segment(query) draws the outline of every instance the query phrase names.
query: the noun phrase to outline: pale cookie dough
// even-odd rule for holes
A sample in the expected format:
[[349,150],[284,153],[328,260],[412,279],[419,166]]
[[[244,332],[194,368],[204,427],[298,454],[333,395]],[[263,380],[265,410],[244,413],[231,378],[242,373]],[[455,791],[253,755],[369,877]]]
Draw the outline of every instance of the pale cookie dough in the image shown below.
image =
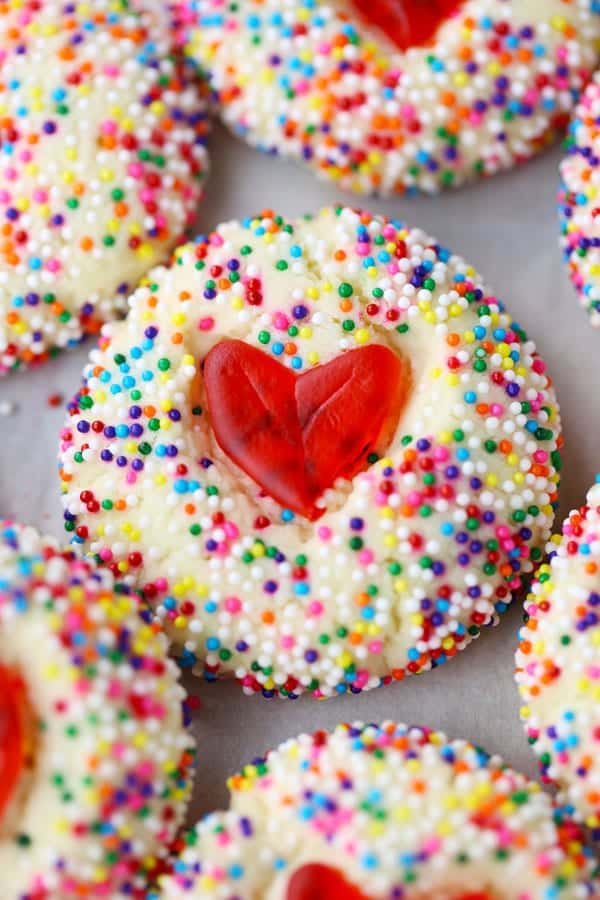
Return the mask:
[[[370,688],[443,664],[500,616],[541,555],[553,524],[561,425],[554,392],[534,345],[466,262],[417,229],[340,207],[324,210],[314,218],[288,222],[274,214],[227,225],[177,251],[172,267],[156,269],[132,298],[126,322],[107,325],[85,371],[84,387],[72,402],[60,449],[66,525],[75,540],[144,592],[165,624],[186,666],[194,666],[210,680],[220,674],[235,674],[246,690],[294,697],[306,691],[320,697]],[[222,451],[214,435],[204,393],[202,365],[212,347],[234,337],[281,364],[282,377],[312,371],[357,348],[388,348],[410,368],[408,400],[382,457],[368,455],[361,473],[324,491],[322,517],[313,522],[276,503]],[[240,427],[255,410],[250,404],[239,415]],[[344,428],[331,445],[344,448]]]
[[207,165],[205,142],[207,129],[205,91],[189,82],[187,68],[173,57],[172,36],[150,3],[143,13],[133,11],[129,3],[98,0],[70,4],[53,0],[0,0],[0,375],[26,365],[39,364],[58,351],[79,341],[84,334],[98,332],[101,322],[114,317],[147,269],[165,260],[194,218]]
[[[432,192],[507,169],[543,150],[566,126],[570,112],[597,65],[600,34],[600,7],[596,0],[472,0],[456,4],[460,11],[443,23],[430,44],[402,51],[359,13],[351,0],[237,0],[177,0],[180,39],[187,52],[208,75],[220,105],[221,116],[235,134],[266,153],[304,161],[320,176],[334,180],[341,188],[361,193]],[[383,0],[372,0],[374,12]]]
[[[8,734],[5,696],[0,697],[0,896],[5,900],[79,900],[83,898],[146,898],[147,877],[164,857],[183,820],[191,789],[193,742],[184,725],[183,694],[175,664],[167,658],[166,639],[141,606],[138,598],[114,587],[109,571],[100,572],[30,529],[0,521],[0,674],[22,682],[24,697],[17,705],[8,698]],[[6,785],[7,772],[12,771],[3,756],[16,740],[11,712],[23,722],[24,763],[16,784]]]
[[528,621],[522,628],[516,659],[519,690],[524,701],[521,715],[529,740],[538,756],[544,779],[558,784],[563,791],[565,799],[592,829],[600,829],[600,766],[598,749],[600,745],[600,482],[590,490],[584,507],[571,513],[563,525],[562,537],[557,536],[552,544],[550,562],[541,567],[525,605]]
[[172,876],[162,882],[161,900],[295,900],[331,896],[328,892],[290,890],[310,865],[322,864],[345,877],[346,891],[333,894],[338,900],[426,900],[582,900],[600,889],[592,851],[584,844],[581,832],[539,786],[465,741],[450,741],[439,732],[389,723],[381,725],[340,725],[331,735],[321,732],[291,740],[229,780],[231,809],[209,815],[187,837]]

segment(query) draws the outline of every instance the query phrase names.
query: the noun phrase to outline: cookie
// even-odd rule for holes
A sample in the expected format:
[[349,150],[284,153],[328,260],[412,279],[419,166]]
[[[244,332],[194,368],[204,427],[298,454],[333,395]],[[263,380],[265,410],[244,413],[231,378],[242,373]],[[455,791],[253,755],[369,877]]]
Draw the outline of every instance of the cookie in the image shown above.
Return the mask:
[[598,888],[597,865],[578,828],[537,785],[466,741],[450,741],[440,732],[388,723],[381,725],[340,725],[331,735],[321,732],[286,742],[264,759],[257,759],[230,780],[231,809],[207,816],[187,837],[172,876],[164,880],[160,897],[164,900],[249,900],[260,897],[270,900],[313,900],[319,896],[341,900],[405,900],[435,896],[436,900],[540,900],[591,897]]
[[367,689],[443,664],[498,618],[541,554],[553,522],[561,426],[552,385],[534,345],[469,265],[421,231],[365,213],[337,207],[295,222],[269,212],[240,224],[233,222],[177,251],[171,268],[158,268],[132,297],[126,323],[107,325],[85,371],[83,387],[72,403],[60,450],[66,527],[73,539],[133,585],[143,588],[186,664],[212,677],[234,674],[248,692],[294,697],[305,691],[321,697]]
[[565,128],[576,99],[597,66],[600,11],[595,0],[438,0],[432,3],[421,0],[291,0],[282,6],[280,0],[238,0],[179,0],[174,4],[183,46],[209,76],[224,121],[240,138],[267,153],[304,162],[321,177],[333,180],[339,188],[365,194],[432,192],[503,171],[541,152]]
[[115,587],[109,571],[100,572],[27,528],[4,522],[0,524],[0,864],[2,900],[147,897],[146,874],[158,865],[181,825],[191,790],[192,740],[184,725],[183,694],[175,664],[167,658],[165,639],[135,596]]
[[590,490],[584,507],[573,511],[563,524],[562,534],[553,540],[549,562],[541,567],[525,606],[527,621],[521,630],[516,660],[519,690],[524,702],[521,715],[528,738],[539,758],[543,779],[560,785],[565,797],[590,828],[600,828],[600,770],[597,750],[600,739],[600,716],[597,710],[600,697],[600,622],[598,610],[600,603],[600,483]]
[[600,230],[596,220],[600,212],[597,201],[598,187],[600,180],[600,131],[598,124],[600,113],[600,76],[597,75],[587,88],[577,107],[570,127],[567,145],[567,154],[561,165],[561,189],[559,195],[559,209],[561,228],[561,243],[570,278],[593,326],[600,327]]
[[189,83],[185,65],[173,58],[172,40],[158,13],[136,12],[128,3],[99,0],[89,3],[66,4],[53,0],[0,0],[0,375],[28,365],[40,364],[59,350],[77,343],[85,334],[98,332],[102,321],[115,317],[144,273],[167,258],[195,216],[206,168],[206,104],[202,89]]

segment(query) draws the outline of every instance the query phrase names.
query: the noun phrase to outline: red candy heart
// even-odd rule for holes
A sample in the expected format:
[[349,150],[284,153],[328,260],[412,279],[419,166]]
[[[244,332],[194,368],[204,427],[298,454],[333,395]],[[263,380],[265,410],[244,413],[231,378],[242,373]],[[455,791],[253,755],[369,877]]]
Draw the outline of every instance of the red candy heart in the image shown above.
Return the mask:
[[411,385],[410,364],[384,346],[374,345],[344,353],[330,362],[297,375],[272,357],[242,341],[228,339],[213,347],[204,361],[204,377],[210,418],[217,442],[235,463],[281,505],[315,521],[323,512],[315,503],[339,477],[350,479],[367,467],[369,454],[384,452],[393,436]]
[[367,21],[381,30],[403,51],[411,47],[425,46],[433,40],[440,26],[462,6],[461,0],[352,0],[353,5]]
[[[357,888],[353,886],[335,869],[323,864],[307,864],[299,869],[292,875],[287,888],[286,900],[371,900],[365,895]],[[487,892],[473,892],[457,896],[455,900],[493,900]]]
[[338,871],[325,865],[319,864],[308,864],[299,869],[292,875],[287,890],[286,900],[370,900],[359,889],[350,885]]
[[11,671],[0,664],[0,823],[15,791],[24,766],[24,747],[25,741],[24,718],[24,692],[21,680]]

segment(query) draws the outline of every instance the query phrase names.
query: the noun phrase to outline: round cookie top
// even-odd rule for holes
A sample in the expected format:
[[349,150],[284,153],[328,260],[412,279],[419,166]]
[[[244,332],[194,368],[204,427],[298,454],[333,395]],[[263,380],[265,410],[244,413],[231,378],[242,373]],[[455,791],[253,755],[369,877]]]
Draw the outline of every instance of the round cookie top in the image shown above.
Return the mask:
[[207,73],[216,92],[223,120],[244,140],[266,152],[305,161],[321,176],[335,180],[341,188],[363,193],[432,192],[511,167],[540,151],[566,126],[570,110],[597,65],[600,12],[596,0],[480,0],[424,2],[379,0],[291,0],[282,5],[281,0],[180,0],[175,4],[186,51]]
[[220,673],[234,673],[246,690],[294,697],[306,690],[318,697],[370,688],[444,663],[499,617],[541,553],[553,521],[560,425],[554,392],[536,348],[468,264],[421,231],[359,211],[339,207],[293,223],[269,211],[254,219],[229,223],[176,252],[172,267],[157,269],[131,299],[127,321],[107,325],[85,371],[84,386],[72,403],[60,450],[67,532],[134,585],[143,586],[187,664],[198,667],[210,680]]
[[146,270],[165,259],[194,218],[206,168],[206,102],[199,88],[187,84],[185,66],[171,57],[171,39],[158,12],[136,12],[125,0],[64,3],[53,0],[0,0],[0,375],[26,364],[40,363],[56,351],[78,341],[84,333],[97,332],[101,322],[114,316]]
[[594,327],[600,327],[600,226],[598,222],[598,188],[600,180],[600,76],[597,74],[584,93],[577,107],[570,126],[567,155],[561,165],[562,186],[559,195],[559,210],[561,225],[561,243],[571,279]]
[[600,621],[598,610],[600,603],[600,482],[590,490],[584,507],[571,513],[563,525],[562,535],[552,540],[550,562],[541,567],[525,606],[527,621],[520,631],[520,643],[516,658],[519,691],[524,701],[521,716],[530,741],[539,757],[544,778],[560,785],[570,803],[591,828],[600,828],[600,767],[597,762],[600,737],[600,714],[597,709],[600,696]]
[[162,882],[162,898],[242,900],[260,896],[272,900],[303,900],[320,895],[345,900],[434,898],[442,900],[542,900],[591,897],[598,884],[593,853],[583,844],[581,832],[537,785],[466,741],[450,741],[440,732],[390,723],[380,726],[357,723],[287,741],[264,759],[257,759],[230,780],[230,810],[209,815],[186,838],[172,875]]
[[146,897],[146,873],[155,867],[181,825],[191,790],[190,768],[193,761],[193,742],[184,725],[177,667],[167,657],[166,639],[127,588],[116,589],[109,571],[99,571],[30,529],[0,521],[0,771],[0,864],[3,900],[33,900],[39,898]]

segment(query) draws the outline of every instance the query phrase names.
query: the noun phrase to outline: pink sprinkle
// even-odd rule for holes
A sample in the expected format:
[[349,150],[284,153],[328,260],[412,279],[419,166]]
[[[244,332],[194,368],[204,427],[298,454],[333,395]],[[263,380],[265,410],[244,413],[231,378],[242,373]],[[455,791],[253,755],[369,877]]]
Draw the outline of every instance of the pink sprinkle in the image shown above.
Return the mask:
[[289,318],[285,314],[281,312],[277,312],[274,316],[273,322],[275,327],[280,330],[287,330],[289,326],[290,322]]
[[440,838],[435,836],[432,836],[424,841],[423,846],[423,851],[428,855],[433,855],[442,847],[442,842]]
[[149,760],[145,760],[135,767],[135,771],[137,775],[141,778],[145,779],[149,779],[153,777],[155,768],[153,763]]
[[121,683],[117,679],[112,679],[109,684],[107,692],[107,696],[112,699],[116,699],[122,696],[123,691]]
[[111,751],[113,756],[119,759],[122,758],[127,751],[127,746],[125,742],[115,742],[112,746]]
[[242,606],[241,600],[237,597],[227,597],[224,602],[225,609],[230,613],[235,614],[241,610]]
[[369,675],[367,671],[363,670],[358,672],[355,679],[353,683],[355,687],[364,688],[368,682]]
[[87,694],[90,689],[90,682],[84,678],[79,678],[75,683],[75,689],[78,694]]
[[532,368],[537,374],[541,374],[545,372],[546,367],[544,361],[537,356],[532,362]]

